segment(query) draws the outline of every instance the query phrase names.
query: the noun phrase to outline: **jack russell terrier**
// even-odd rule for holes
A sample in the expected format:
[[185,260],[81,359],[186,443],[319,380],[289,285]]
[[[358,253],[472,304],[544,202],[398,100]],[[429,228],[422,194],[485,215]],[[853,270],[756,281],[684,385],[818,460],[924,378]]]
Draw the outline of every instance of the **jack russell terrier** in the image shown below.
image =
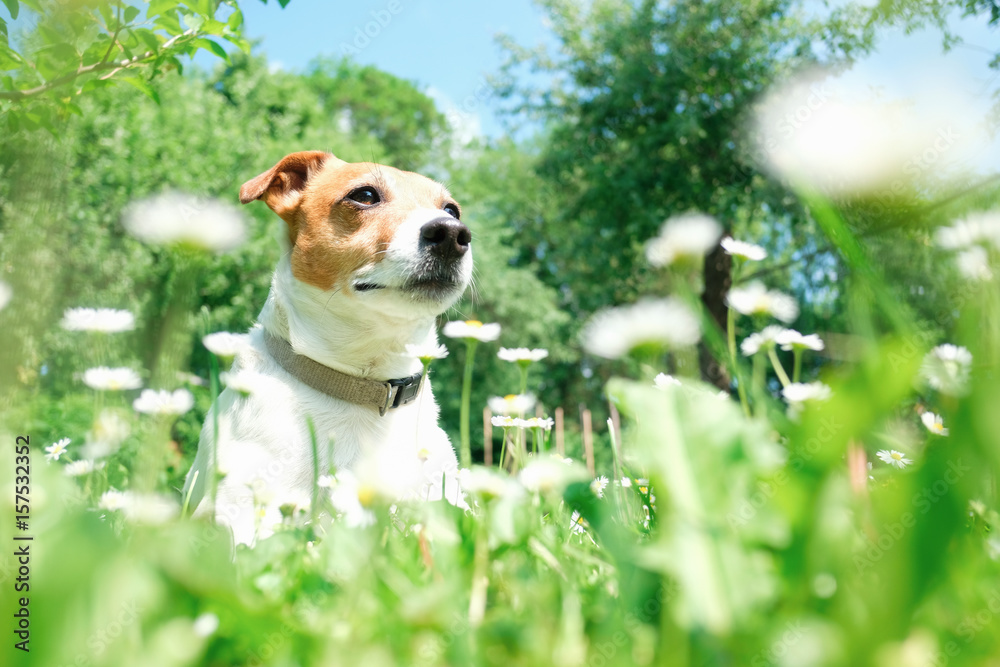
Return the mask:
[[[220,474],[214,511],[217,521],[232,528],[236,542],[250,544],[272,532],[269,526],[281,519],[277,507],[311,497],[313,481],[313,436],[317,444],[319,471],[352,470],[371,462],[394,481],[399,496],[460,501],[455,453],[446,434],[438,425],[438,409],[419,360],[406,354],[406,344],[436,346],[436,317],[454,304],[466,289],[472,274],[471,232],[460,220],[460,206],[442,185],[420,175],[373,163],[348,163],[324,151],[294,152],[240,188],[241,204],[261,199],[287,223],[287,249],[277,266],[266,302],[250,335],[250,345],[235,357],[231,375],[252,390],[247,394],[226,387],[211,410],[218,414],[217,463]],[[196,457],[183,491],[198,515],[213,511],[205,499],[216,435],[211,411],[202,430]]]

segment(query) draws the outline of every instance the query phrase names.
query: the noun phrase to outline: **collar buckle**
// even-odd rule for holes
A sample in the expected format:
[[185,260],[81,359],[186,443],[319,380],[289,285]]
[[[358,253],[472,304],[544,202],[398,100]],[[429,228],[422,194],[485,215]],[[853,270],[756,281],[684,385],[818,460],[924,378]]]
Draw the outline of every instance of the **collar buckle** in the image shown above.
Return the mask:
[[386,404],[380,408],[380,415],[384,416],[387,411],[410,403],[414,401],[418,395],[422,384],[423,374],[420,372],[406,378],[388,380],[384,383],[387,389]]

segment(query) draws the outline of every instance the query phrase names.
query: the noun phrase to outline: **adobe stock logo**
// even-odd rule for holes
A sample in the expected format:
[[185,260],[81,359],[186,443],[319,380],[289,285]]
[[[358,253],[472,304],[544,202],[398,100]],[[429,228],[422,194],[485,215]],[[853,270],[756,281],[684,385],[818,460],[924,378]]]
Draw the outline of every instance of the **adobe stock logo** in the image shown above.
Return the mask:
[[378,37],[381,33],[392,21],[395,16],[402,12],[403,7],[400,0],[389,0],[384,9],[372,10],[370,14],[373,20],[355,28],[354,37],[351,43],[341,42],[340,49],[343,56],[356,56],[371,44],[372,40]]

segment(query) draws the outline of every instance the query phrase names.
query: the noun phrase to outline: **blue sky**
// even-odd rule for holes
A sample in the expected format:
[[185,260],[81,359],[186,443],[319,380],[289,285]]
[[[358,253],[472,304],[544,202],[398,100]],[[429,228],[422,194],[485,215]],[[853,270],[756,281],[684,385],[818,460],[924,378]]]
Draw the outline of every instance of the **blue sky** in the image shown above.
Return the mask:
[[[506,0],[502,3],[468,0],[368,0],[360,3],[323,0],[292,0],[284,10],[273,0],[266,5],[256,0],[243,1],[247,35],[262,40],[261,48],[275,65],[298,71],[319,53],[338,56],[348,53],[360,63],[371,64],[415,83],[434,97],[443,110],[463,109],[464,131],[496,136],[503,132],[496,106],[488,97],[484,77],[498,69],[504,56],[494,37],[500,33],[511,34],[520,45],[555,44],[542,13],[528,0]],[[988,51],[997,49],[997,31],[986,26],[985,20],[961,20],[956,13],[950,24],[967,42],[943,54],[940,32],[927,30],[908,35],[897,29],[883,31],[876,54],[859,64],[842,79],[854,88],[879,89],[892,96],[934,96],[933,83],[947,82],[950,91],[961,93],[983,114],[989,109],[991,92],[1000,88],[1000,74],[987,68]],[[995,143],[984,148],[980,158],[996,166],[1000,153]]]

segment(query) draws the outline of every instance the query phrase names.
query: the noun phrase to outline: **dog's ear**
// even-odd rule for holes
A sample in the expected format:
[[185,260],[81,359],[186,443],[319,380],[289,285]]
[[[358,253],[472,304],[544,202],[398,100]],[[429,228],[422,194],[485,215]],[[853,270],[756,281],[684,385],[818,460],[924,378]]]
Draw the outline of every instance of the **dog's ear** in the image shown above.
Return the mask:
[[270,169],[243,184],[240,190],[240,202],[244,204],[262,198],[268,206],[283,218],[297,207],[303,190],[311,175],[317,171],[328,159],[338,160],[330,153],[319,151],[302,151],[287,155]]

